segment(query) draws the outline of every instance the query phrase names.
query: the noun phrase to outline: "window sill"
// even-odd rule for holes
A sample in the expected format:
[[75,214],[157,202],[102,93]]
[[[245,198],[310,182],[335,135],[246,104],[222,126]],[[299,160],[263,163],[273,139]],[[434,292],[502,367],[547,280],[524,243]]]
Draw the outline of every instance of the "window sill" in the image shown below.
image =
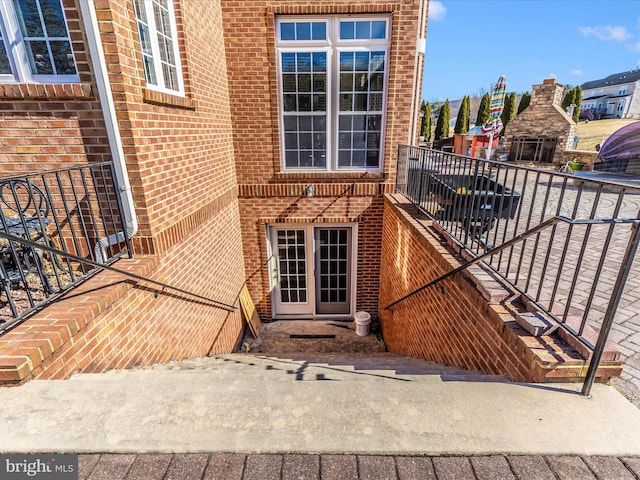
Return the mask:
[[192,110],[196,110],[196,101],[187,97],[182,97],[146,88],[143,88],[143,98],[145,103],[153,104],[163,106],[168,106]]
[[316,180],[320,179],[335,180],[384,180],[390,177],[387,172],[370,172],[364,171],[360,172],[356,171],[324,171],[320,172],[302,171],[293,171],[291,172],[281,172],[276,174],[275,177],[278,180],[299,180],[303,179]]
[[90,83],[81,83],[47,84],[25,83],[4,83],[0,85],[0,98],[29,99],[66,99],[93,98],[94,94]]

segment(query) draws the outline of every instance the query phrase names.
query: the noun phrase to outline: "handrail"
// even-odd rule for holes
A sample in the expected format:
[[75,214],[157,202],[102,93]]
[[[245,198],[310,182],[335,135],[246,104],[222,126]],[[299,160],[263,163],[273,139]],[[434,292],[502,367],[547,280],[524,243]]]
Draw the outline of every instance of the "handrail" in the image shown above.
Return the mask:
[[120,269],[82,257],[39,243],[24,238],[9,234],[0,229],[0,238],[4,238],[11,241],[21,243],[33,248],[40,249],[72,260],[90,265],[94,267],[111,271],[133,278],[137,280],[147,282],[162,287],[162,290],[167,289],[175,291],[211,303],[213,307],[221,309],[230,312],[234,312],[238,307],[221,302],[180,288]]
[[499,246],[487,251],[483,254],[446,273],[386,306],[383,310],[387,310],[410,297],[452,276],[481,261],[533,235],[558,222],[562,222],[574,225],[605,224],[640,222],[638,219],[573,219],[563,216],[555,216],[518,235],[510,240]]
[[589,364],[582,390],[582,394],[588,398],[597,374],[597,370],[604,351],[608,335],[613,323],[613,319],[619,303],[626,280],[629,274],[634,257],[640,244],[640,218],[630,219],[573,219],[562,216],[555,216],[528,230],[501,245],[490,250],[455,269],[444,274],[432,281],[388,305],[383,310],[388,310],[395,305],[420,292],[448,278],[510,246],[531,236],[550,226],[560,222],[577,225],[632,223],[632,229],[625,253],[607,309]]

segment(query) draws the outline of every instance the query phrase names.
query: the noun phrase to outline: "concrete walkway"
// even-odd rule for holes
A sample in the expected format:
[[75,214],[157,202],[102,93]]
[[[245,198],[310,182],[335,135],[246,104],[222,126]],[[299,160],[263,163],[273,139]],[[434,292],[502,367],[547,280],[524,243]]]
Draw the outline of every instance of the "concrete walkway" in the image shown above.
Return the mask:
[[80,374],[64,381],[32,381],[21,387],[0,389],[0,452],[119,453],[170,453],[231,452],[249,454],[454,455],[580,455],[640,456],[640,412],[612,387],[595,385],[591,399],[579,395],[580,385],[524,385],[437,366],[428,362],[406,364],[404,358],[382,353],[363,357],[334,355],[315,362],[283,357],[232,354],[150,368],[95,374]]

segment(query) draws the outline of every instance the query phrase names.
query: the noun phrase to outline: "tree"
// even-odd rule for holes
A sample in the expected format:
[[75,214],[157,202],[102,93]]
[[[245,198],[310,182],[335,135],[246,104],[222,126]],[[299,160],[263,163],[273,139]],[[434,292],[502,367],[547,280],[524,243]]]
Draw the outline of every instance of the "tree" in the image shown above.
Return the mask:
[[465,120],[463,126],[463,133],[465,133],[469,131],[470,123],[470,113],[471,101],[469,96],[466,96],[465,116]]
[[449,137],[450,107],[448,99],[447,99],[440,109],[436,125],[434,136],[434,140],[439,140]]
[[425,141],[429,142],[431,138],[431,108],[429,103],[422,101],[421,108],[423,115],[421,125],[421,131],[420,135],[423,136]]
[[488,93],[485,93],[482,97],[478,110],[475,125],[483,125],[489,120],[490,116],[490,97]]
[[503,111],[501,118],[504,128],[515,118],[516,102],[516,96],[515,92],[512,92],[505,97],[505,103]]
[[580,86],[579,85],[574,88],[575,93],[574,98],[574,102],[576,106],[573,113],[573,120],[577,123],[578,123],[580,114],[580,111],[582,99],[582,90]]
[[469,128],[470,106],[470,99],[468,96],[464,96],[461,102],[457,117],[455,126],[454,133],[458,134],[462,134],[468,132]]
[[563,110],[566,112],[568,108],[571,104],[575,104],[575,89],[570,89],[572,90],[567,91],[561,104]]
[[527,91],[522,95],[520,102],[518,106],[517,112],[516,114],[518,115],[528,107],[530,103],[531,98],[531,94]]

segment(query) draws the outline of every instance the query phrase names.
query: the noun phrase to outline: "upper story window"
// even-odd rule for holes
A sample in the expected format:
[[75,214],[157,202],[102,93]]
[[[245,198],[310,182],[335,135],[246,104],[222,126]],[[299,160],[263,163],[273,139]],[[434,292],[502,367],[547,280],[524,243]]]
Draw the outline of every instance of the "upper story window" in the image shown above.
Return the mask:
[[619,92],[617,92],[621,95],[623,95],[627,93],[627,87],[626,85],[619,87]]
[[0,81],[9,82],[40,83],[71,83],[79,81],[76,65],[61,0],[2,0],[0,6]]
[[282,163],[285,170],[340,171],[378,171],[382,170],[384,129],[386,113],[390,20],[388,16],[359,17],[333,17],[279,17],[276,22],[276,39],[278,59]]
[[177,38],[177,33],[173,2],[169,0],[133,0],[141,45],[145,77],[148,87],[157,90],[175,94],[183,95],[183,85]]

